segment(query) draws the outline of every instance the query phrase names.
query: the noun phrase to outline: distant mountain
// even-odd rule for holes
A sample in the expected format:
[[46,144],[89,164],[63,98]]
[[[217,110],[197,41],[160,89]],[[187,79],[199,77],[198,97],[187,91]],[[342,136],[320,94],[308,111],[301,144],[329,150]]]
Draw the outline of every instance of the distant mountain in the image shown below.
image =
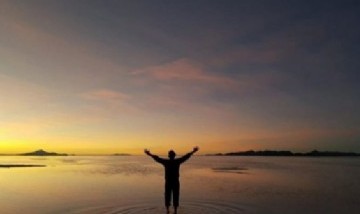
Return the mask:
[[295,156],[316,157],[328,157],[349,156],[360,156],[360,154],[359,153],[349,152],[327,151],[320,151],[314,150],[310,152],[304,153],[294,153],[290,151],[276,151],[270,150],[258,151],[251,150],[247,151],[233,152],[227,153],[223,153],[209,154],[206,156]]
[[32,152],[20,154],[18,155],[27,156],[66,156],[69,155],[64,153],[62,154],[61,154],[53,152],[47,152],[41,149],[39,150]]

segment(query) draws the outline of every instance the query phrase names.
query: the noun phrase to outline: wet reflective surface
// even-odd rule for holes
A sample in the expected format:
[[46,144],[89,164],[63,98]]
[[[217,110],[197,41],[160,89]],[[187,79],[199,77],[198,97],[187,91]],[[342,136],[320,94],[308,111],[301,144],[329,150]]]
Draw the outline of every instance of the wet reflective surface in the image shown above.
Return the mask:
[[[313,158],[281,157],[211,157],[195,156],[181,167],[180,175],[181,186],[179,214],[225,213],[229,214],[238,213],[356,213],[360,207],[359,199],[360,191],[360,158]],[[1,213],[116,213],[120,214],[143,213],[166,213],[163,204],[164,180],[162,166],[143,156],[135,156],[121,157],[117,156],[99,157],[70,156],[66,157],[22,157],[0,156],[0,164],[7,165],[11,164],[24,165],[46,165],[46,167],[32,167],[0,168],[0,197]]]
[[[252,212],[244,206],[238,204],[224,203],[213,201],[191,201],[193,202],[184,201],[178,211],[178,214],[203,214],[207,213],[222,214],[229,213],[227,214],[247,213]],[[166,213],[164,207],[153,203],[145,203],[142,202],[130,205],[115,206],[109,206],[89,207],[84,209],[74,210],[70,212],[71,214],[94,213],[120,214],[131,214],[140,213],[151,214]]]

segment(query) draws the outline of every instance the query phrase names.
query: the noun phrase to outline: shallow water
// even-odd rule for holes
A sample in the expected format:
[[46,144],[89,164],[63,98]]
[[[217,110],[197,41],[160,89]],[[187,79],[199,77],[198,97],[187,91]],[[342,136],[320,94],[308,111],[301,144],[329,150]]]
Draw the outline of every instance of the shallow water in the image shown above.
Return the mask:
[[[217,202],[218,201],[193,201],[189,202],[185,201],[181,203],[181,206],[178,211],[178,214],[186,213],[187,214],[202,214],[209,213],[220,214],[225,213],[229,214],[246,213],[251,211],[249,210],[245,210],[245,208],[237,204]],[[128,214],[143,213],[147,214],[160,213],[165,213],[164,207],[158,204],[154,203],[148,203],[140,202],[129,205],[125,205],[117,206],[115,205],[111,206],[107,206],[89,207],[81,209],[69,211],[69,213],[73,214],[90,213],[95,213],[118,214]]]
[[[360,158],[316,158],[294,157],[211,157],[195,156],[181,166],[181,190],[179,214],[193,214],[211,213],[215,214],[250,213],[358,213],[360,206]],[[166,213],[163,204],[163,189],[164,183],[162,166],[155,163],[147,157],[141,156],[131,156],[125,157],[119,156],[97,157],[72,156],[64,157],[40,157],[0,156],[0,164],[19,164],[46,165],[46,167],[16,168],[0,168],[0,199],[1,213],[110,213],[126,214],[137,213],[153,214]]]

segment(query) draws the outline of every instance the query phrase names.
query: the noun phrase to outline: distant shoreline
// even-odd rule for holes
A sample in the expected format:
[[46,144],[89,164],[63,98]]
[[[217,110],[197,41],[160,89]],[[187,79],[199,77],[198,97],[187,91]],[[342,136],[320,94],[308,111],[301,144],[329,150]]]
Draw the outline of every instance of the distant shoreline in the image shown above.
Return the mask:
[[[314,150],[310,152],[301,153],[299,152],[294,152],[286,150],[257,150],[259,151],[251,150],[243,151],[223,153],[219,153],[201,154],[201,156],[265,156],[269,157],[273,156],[278,157],[360,157],[360,153],[352,152],[328,151],[322,151]],[[82,154],[78,155],[72,154],[48,152],[41,149],[33,152],[17,154],[0,154],[0,156],[120,156],[118,157],[127,156],[134,156],[134,155],[127,153],[100,154]]]
[[46,165],[39,165],[23,164],[0,164],[0,168],[14,168],[29,167],[46,167]]
[[105,154],[83,154],[79,155],[63,153],[52,152],[48,152],[42,149],[38,149],[40,150],[33,151],[33,152],[13,154],[0,154],[0,156],[132,156],[132,154],[127,153],[123,153]]
[[250,151],[245,151],[235,152],[225,153],[207,154],[204,156],[273,156],[294,157],[360,157],[360,153],[350,152],[327,151],[320,151],[314,150],[310,152],[302,153],[296,153],[289,151],[282,151],[266,150],[260,151],[248,150]]

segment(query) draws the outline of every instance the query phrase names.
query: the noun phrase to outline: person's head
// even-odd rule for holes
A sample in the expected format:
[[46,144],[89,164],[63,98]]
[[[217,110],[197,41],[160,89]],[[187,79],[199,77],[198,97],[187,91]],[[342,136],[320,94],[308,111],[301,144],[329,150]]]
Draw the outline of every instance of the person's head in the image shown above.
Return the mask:
[[176,153],[172,150],[171,149],[168,153],[168,157],[171,159],[174,159],[176,155]]

